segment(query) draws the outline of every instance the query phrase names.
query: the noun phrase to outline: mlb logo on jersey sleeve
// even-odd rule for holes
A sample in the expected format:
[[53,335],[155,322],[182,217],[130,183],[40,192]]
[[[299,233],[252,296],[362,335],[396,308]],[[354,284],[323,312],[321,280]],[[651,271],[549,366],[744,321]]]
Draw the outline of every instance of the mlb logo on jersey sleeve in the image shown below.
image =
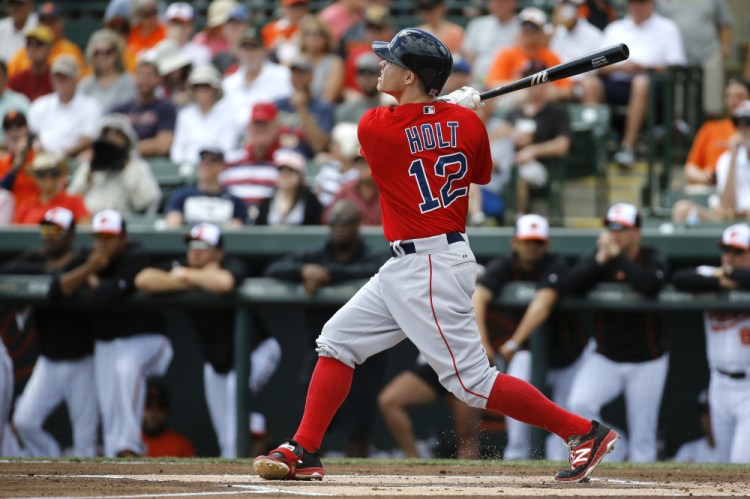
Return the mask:
[[423,107],[423,114],[428,115],[434,115],[436,111],[435,112],[435,107],[431,105],[429,105]]

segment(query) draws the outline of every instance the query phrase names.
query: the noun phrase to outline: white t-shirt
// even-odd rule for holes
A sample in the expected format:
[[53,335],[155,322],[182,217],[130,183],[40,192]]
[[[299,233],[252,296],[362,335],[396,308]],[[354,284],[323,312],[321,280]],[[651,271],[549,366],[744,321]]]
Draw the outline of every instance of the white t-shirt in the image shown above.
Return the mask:
[[190,58],[193,67],[200,67],[211,63],[211,52],[209,48],[204,45],[192,42],[188,42],[180,48],[183,54]]
[[45,150],[54,154],[62,154],[64,150],[74,145],[83,137],[94,137],[96,133],[99,119],[102,114],[101,107],[94,98],[77,93],[71,101],[66,104],[61,103],[56,93],[51,93],[38,98],[31,105],[29,112],[29,126],[38,136],[42,146]]
[[[745,211],[750,210],[750,161],[747,148],[740,147],[737,154],[735,169],[736,204],[735,211]],[[723,191],[728,175],[731,156],[731,152],[727,151],[720,156],[717,162],[716,168],[717,186],[719,193]]]
[[[603,33],[599,29],[592,25],[585,18],[578,18],[576,24],[572,30],[568,30],[565,26],[557,26],[549,44],[551,50],[559,56],[562,62],[566,62],[591,52],[597,47],[602,46]],[[573,80],[581,80],[589,76],[585,73],[572,77]]]
[[38,18],[36,13],[31,13],[27,18],[25,25],[20,31],[16,31],[13,21],[9,16],[0,20],[0,58],[8,63],[18,50],[25,46],[25,36],[26,32],[38,24]]
[[[605,27],[601,48],[625,42],[630,51],[629,60],[650,69],[658,66],[681,65],[686,64],[686,59],[682,36],[676,24],[671,20],[654,13],[649,19],[639,25],[635,24],[630,16],[613,22]],[[610,76],[615,79],[631,79],[632,75],[624,73],[615,73]]]
[[496,54],[501,50],[514,44],[516,36],[520,29],[520,21],[515,16],[505,23],[500,22],[496,16],[488,15],[474,19],[469,22],[465,31],[462,47],[462,51],[475,54],[476,58],[472,65],[472,73],[474,80],[479,83],[483,83]]
[[291,84],[291,72],[287,67],[267,61],[254,81],[248,85],[245,76],[245,69],[241,67],[234,73],[223,80],[223,88],[225,97],[232,107],[238,126],[244,129],[250,120],[251,107],[258,102],[270,102],[289,97],[293,94],[293,88]]
[[240,135],[240,130],[236,124],[230,104],[226,99],[222,99],[213,106],[207,114],[203,114],[197,104],[191,104],[178,112],[176,122],[174,136],[170,152],[170,158],[172,162],[197,164],[199,160],[199,153],[202,147],[206,146],[217,147],[226,153],[235,149]]

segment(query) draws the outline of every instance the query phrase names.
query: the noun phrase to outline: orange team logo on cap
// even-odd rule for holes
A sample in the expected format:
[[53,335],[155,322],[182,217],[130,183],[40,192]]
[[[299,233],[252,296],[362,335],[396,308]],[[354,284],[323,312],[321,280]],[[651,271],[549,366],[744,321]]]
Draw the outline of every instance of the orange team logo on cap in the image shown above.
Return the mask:
[[538,228],[538,224],[534,222],[530,226],[531,229],[536,229]]
[[51,2],[47,2],[41,7],[40,12],[43,14],[49,14],[53,12],[55,8],[55,5]]

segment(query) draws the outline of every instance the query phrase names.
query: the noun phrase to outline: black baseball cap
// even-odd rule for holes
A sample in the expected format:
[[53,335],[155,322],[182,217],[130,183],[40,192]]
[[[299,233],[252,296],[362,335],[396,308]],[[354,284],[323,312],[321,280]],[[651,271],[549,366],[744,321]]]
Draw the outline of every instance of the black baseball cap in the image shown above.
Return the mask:
[[7,130],[14,126],[22,127],[28,125],[27,120],[25,115],[20,111],[16,109],[12,109],[7,112],[3,118],[2,125],[3,129]]
[[214,147],[204,147],[200,149],[199,154],[200,159],[204,159],[204,157],[211,160],[223,162],[225,158],[224,157],[224,152],[220,148]]

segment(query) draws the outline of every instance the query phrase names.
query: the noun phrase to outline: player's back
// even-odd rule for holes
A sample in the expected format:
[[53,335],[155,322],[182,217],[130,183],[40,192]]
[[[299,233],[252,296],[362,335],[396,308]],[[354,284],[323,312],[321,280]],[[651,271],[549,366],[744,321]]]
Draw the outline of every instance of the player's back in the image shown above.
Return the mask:
[[471,183],[485,184],[489,181],[492,168],[488,137],[484,125],[473,111],[451,104],[437,101],[429,104],[407,104],[394,107],[379,107],[367,111],[360,121],[358,134],[363,154],[369,165],[380,192],[385,238],[391,241],[413,239],[453,232],[465,232],[469,187]]

